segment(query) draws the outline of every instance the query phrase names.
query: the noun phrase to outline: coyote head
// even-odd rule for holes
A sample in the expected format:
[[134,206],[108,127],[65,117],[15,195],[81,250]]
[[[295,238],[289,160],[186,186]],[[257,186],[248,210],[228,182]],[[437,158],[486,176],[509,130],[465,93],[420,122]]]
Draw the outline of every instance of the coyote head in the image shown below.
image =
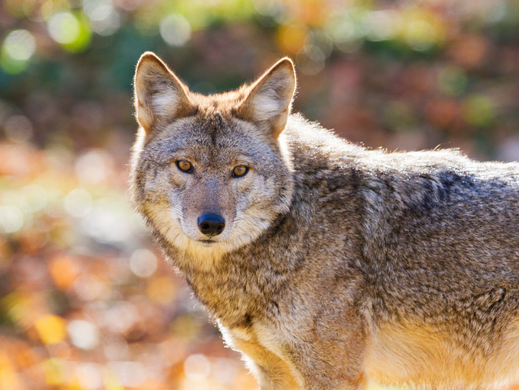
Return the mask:
[[159,58],[151,53],[145,53],[138,63],[134,82],[136,115],[140,127],[132,158],[131,196],[136,209],[142,214],[163,246],[200,258],[217,258],[224,253],[234,250],[258,238],[280,214],[286,213],[290,205],[293,189],[290,157],[285,148],[283,132],[287,122],[296,82],[293,64],[287,57],[279,61],[256,82],[229,93],[206,96],[190,92]]

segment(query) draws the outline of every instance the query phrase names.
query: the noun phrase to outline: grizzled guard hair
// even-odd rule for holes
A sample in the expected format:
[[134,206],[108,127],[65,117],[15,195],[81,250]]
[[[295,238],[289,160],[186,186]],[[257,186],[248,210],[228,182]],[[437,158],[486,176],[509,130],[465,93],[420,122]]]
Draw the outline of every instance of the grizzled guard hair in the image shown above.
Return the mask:
[[479,389],[519,382],[519,164],[478,163],[453,150],[401,153],[368,150],[335,137],[331,132],[290,113],[296,82],[292,61],[283,58],[254,83],[229,93],[206,96],[193,93],[151,52],[140,58],[135,77],[135,109],[140,128],[132,154],[131,195],[135,209],[144,217],[151,232],[169,260],[185,276],[195,294],[218,323],[227,344],[241,353],[263,390],[310,389],[364,389],[369,379],[388,385]]

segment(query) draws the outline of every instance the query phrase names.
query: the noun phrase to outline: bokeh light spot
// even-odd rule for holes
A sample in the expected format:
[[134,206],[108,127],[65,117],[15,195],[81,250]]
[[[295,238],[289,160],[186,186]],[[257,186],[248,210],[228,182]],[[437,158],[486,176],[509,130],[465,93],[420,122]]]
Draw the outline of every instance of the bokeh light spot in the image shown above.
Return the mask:
[[46,206],[48,197],[47,192],[44,188],[37,184],[31,184],[23,188],[21,196],[22,196],[22,203],[24,206],[24,210],[27,210],[29,212],[37,212],[43,210]]
[[495,116],[494,109],[492,102],[486,96],[480,95],[473,95],[464,100],[463,111],[465,120],[470,124],[482,127],[487,126],[491,124]]
[[292,53],[296,53],[300,51],[303,47],[307,39],[308,34],[308,30],[306,26],[297,24],[290,25],[281,27],[278,32],[278,41],[283,50]]
[[177,335],[188,340],[193,339],[198,336],[201,330],[202,324],[200,320],[188,314],[177,317],[171,325],[172,332]]
[[0,50],[0,66],[6,73],[13,74],[21,73],[27,68],[29,59],[32,57],[36,49],[36,42],[34,37],[29,31],[21,29],[22,30],[14,30],[7,35]]
[[8,355],[0,351],[0,389],[18,390],[22,390],[21,382],[15,370],[15,366],[14,362],[10,359]]
[[67,331],[73,345],[81,349],[88,350],[94,349],[98,345],[99,341],[99,331],[97,327],[91,323],[87,321],[81,320],[74,320],[69,323],[67,327]]
[[83,9],[85,13],[90,19],[92,30],[101,35],[110,35],[116,32],[120,26],[120,18],[119,14],[114,7],[111,0],[83,0]]
[[88,301],[94,300],[102,296],[106,289],[107,288],[103,282],[99,278],[92,274],[88,273],[84,273],[76,279],[73,285],[74,290],[81,300]]
[[120,27],[121,23],[121,19],[119,14],[116,10],[112,8],[110,13],[104,18],[100,20],[92,20],[91,24],[93,31],[100,35],[106,36],[114,34]]
[[212,363],[211,368],[211,377],[218,382],[224,384],[230,384],[234,382],[239,371],[235,364],[233,360],[225,358],[218,358]]
[[398,33],[403,42],[414,50],[424,52],[440,46],[444,42],[446,33],[446,27],[442,18],[436,13],[418,8],[409,8],[401,11],[398,26]]
[[76,217],[83,217],[91,211],[92,207],[92,198],[89,192],[83,189],[75,189],[68,194],[65,199],[65,209],[71,216]]
[[420,51],[424,51],[428,50],[433,47],[437,40],[437,36],[436,31],[433,25],[427,21],[423,20],[416,20],[408,23],[405,34],[405,39],[409,46],[415,50]]
[[54,315],[44,315],[37,320],[34,325],[43,343],[48,344],[55,344],[63,340],[66,336],[66,323],[64,319],[58,316]]
[[329,34],[333,41],[337,44],[341,44],[355,39],[355,29],[347,13],[342,12],[332,15],[326,23],[324,27],[326,33]]
[[23,17],[24,15],[24,2],[19,0],[4,0],[3,4],[7,10],[12,15],[16,17]]
[[15,206],[11,205],[5,206],[0,206],[0,231],[4,233],[13,233],[21,229],[23,225],[24,221],[23,214],[19,208]]
[[76,371],[76,375],[81,389],[92,390],[101,389],[103,385],[103,382],[100,370],[100,365],[93,363],[82,363],[77,367]]
[[372,41],[382,41],[392,39],[396,33],[396,29],[398,25],[401,21],[399,15],[396,11],[390,10],[385,10],[381,11],[375,11],[371,12],[369,17],[370,29],[369,33],[367,34],[367,38]]
[[150,280],[147,288],[147,294],[149,298],[158,303],[164,305],[170,304],[176,296],[176,290],[175,285],[171,279],[167,277],[158,277]]
[[75,164],[75,170],[81,181],[85,183],[99,183],[106,179],[108,167],[107,165],[111,163],[110,158],[105,152],[98,150],[91,150],[78,158]]
[[355,43],[360,40],[368,34],[372,28],[372,21],[370,18],[370,12],[365,7],[352,7],[350,8],[344,9],[336,13],[332,13],[326,21],[324,28],[325,30],[333,40],[336,46],[341,50],[347,52],[351,50],[355,47]]
[[80,33],[80,25],[78,20],[72,13],[68,12],[58,12],[49,19],[48,24],[48,28],[50,36],[57,42],[63,44],[69,44],[74,42],[78,37]]
[[171,46],[181,46],[185,44],[190,38],[191,34],[191,27],[189,23],[182,15],[176,14],[172,14],[163,19],[160,25],[160,33],[165,42]]
[[121,243],[123,246],[132,235],[132,231],[131,212],[127,204],[116,198],[101,198],[95,202],[93,209],[82,221],[81,226],[84,232],[100,243]]
[[310,75],[314,75],[320,72],[324,68],[325,62],[325,55],[319,47],[312,45],[306,45],[303,49],[299,51],[296,57],[296,63],[300,71],[305,74]]
[[43,361],[41,364],[45,377],[46,383],[50,385],[58,385],[63,383],[64,377],[64,368],[61,360],[56,358],[51,358]]
[[80,270],[78,266],[75,261],[71,258],[64,256],[60,256],[52,259],[49,264],[49,270],[52,277],[56,285],[60,290],[64,290],[68,288],[73,284],[80,274]]
[[128,302],[117,302],[105,312],[105,322],[109,329],[110,330],[115,333],[123,333],[130,329],[138,319],[139,317],[138,313],[134,305]]
[[31,58],[34,53],[36,49],[36,43],[35,39],[31,33],[26,30],[21,29],[19,30],[15,30],[9,33],[6,37],[3,44],[5,48],[6,53],[15,60],[25,61]]
[[65,50],[72,52],[78,52],[86,48],[90,42],[91,32],[84,14],[82,17],[70,12],[63,11],[57,13],[50,17],[47,23],[49,34],[54,40],[62,45]]
[[208,376],[211,369],[211,365],[208,359],[204,355],[200,354],[195,354],[189,356],[184,362],[184,372],[187,378],[194,381],[201,381],[205,380]]
[[101,20],[105,18],[110,14],[110,10],[114,8],[111,0],[83,0],[83,10],[88,17],[93,20]]
[[104,352],[106,357],[110,360],[123,360],[127,356],[129,348],[128,349],[128,344],[125,338],[117,334],[111,334],[104,338],[102,343]]
[[142,364],[135,362],[128,361],[124,362],[112,362],[111,365],[116,373],[120,381],[123,386],[132,387],[137,387],[142,385],[146,380],[147,375],[145,370]]
[[152,275],[156,271],[157,267],[157,259],[155,255],[150,251],[146,249],[139,249],[133,253],[130,259],[130,268],[132,272],[136,275],[140,277],[148,277]]

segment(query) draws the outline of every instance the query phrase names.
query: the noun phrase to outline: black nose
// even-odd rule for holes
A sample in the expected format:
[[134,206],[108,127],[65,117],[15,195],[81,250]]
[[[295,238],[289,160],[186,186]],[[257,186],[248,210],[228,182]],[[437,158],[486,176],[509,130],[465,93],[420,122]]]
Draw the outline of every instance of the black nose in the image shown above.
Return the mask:
[[225,227],[225,222],[222,216],[215,214],[205,214],[198,218],[198,226],[200,231],[205,235],[210,237],[218,235],[222,233]]

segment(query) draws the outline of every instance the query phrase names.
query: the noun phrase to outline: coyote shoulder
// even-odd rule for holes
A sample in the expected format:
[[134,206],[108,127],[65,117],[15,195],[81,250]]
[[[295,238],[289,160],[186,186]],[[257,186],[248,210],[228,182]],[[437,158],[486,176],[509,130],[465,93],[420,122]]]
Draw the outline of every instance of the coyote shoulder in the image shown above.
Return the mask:
[[453,150],[400,153],[387,153],[354,145],[290,112],[296,81],[293,63],[283,58],[254,83],[229,93],[206,96],[193,93],[152,53],[144,53],[138,64],[135,79],[135,111],[140,128],[132,155],[131,199],[165,254],[186,278],[194,293],[217,321],[227,343],[241,352],[263,390],[310,389],[362,389],[370,379],[383,384],[435,388],[486,388],[519,381],[519,165],[515,163],[478,163]]

